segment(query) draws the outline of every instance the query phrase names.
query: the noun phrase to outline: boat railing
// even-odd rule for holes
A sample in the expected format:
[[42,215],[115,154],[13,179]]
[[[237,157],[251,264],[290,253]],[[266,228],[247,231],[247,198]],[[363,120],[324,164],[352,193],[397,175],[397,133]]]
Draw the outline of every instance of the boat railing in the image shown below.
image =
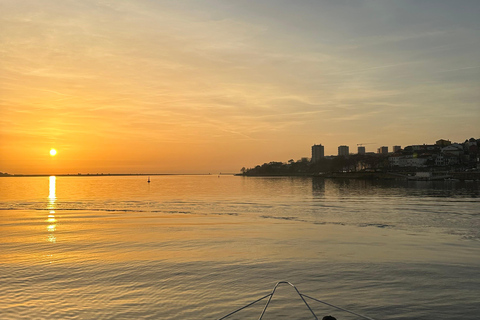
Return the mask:
[[252,306],[261,301],[268,298],[268,299],[258,320],[262,320],[263,317],[266,312],[269,305],[275,293],[278,286],[285,284],[291,286],[296,292],[301,299],[312,315],[314,319],[318,320],[318,318],[310,306],[305,298],[312,300],[331,307],[357,316],[364,319],[370,320],[374,320],[374,319],[346,309],[326,302],[309,296],[302,293],[298,290],[296,286],[291,283],[287,281],[281,281],[276,283],[276,284],[270,293],[248,304],[241,307],[218,319],[219,320],[226,319],[240,311]]

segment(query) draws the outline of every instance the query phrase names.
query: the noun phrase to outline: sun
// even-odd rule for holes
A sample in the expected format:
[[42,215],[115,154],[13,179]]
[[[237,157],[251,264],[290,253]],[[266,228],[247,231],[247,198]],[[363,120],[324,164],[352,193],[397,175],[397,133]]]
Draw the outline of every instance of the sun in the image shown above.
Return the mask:
[[56,155],[57,154],[57,150],[52,148],[50,151],[50,156],[52,156],[52,157]]

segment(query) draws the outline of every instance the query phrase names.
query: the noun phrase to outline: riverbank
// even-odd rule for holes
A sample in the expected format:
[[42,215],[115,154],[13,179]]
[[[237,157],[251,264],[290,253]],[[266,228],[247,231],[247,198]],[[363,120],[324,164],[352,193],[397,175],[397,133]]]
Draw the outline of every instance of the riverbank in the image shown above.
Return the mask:
[[436,174],[428,172],[407,173],[403,172],[401,173],[395,172],[336,172],[332,173],[323,173],[319,174],[307,173],[277,174],[237,174],[237,176],[260,177],[318,177],[338,179],[352,179],[375,180],[424,180],[428,181],[435,180],[459,180],[464,181],[469,180],[480,181],[480,172],[460,172],[442,173]]

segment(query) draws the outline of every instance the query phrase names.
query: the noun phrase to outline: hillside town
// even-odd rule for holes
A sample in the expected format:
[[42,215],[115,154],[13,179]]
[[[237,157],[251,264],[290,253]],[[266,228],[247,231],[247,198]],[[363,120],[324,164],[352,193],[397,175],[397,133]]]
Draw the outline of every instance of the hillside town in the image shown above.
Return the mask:
[[343,145],[339,146],[337,155],[325,156],[324,151],[324,145],[316,144],[311,147],[311,158],[304,157],[296,161],[292,159],[287,162],[271,162],[248,169],[242,168],[242,175],[305,175],[337,177],[342,176],[356,178],[366,178],[370,177],[383,178],[399,178],[423,180],[444,179],[450,179],[454,177],[478,179],[480,172],[480,139],[470,138],[461,143],[453,143],[449,140],[440,139],[433,144],[410,145],[403,148],[399,146],[393,146],[391,152],[387,146],[378,147],[377,152],[366,152],[365,144],[357,144],[357,153],[350,153],[350,146]]

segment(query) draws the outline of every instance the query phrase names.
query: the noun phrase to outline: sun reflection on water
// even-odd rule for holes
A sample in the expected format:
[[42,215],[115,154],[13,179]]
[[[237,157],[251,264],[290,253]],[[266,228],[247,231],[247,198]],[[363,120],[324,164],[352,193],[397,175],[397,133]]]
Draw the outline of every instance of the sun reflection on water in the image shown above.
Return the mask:
[[54,176],[50,176],[49,179],[49,194],[48,198],[49,200],[48,205],[48,209],[55,209],[56,201],[56,177]]
[[52,243],[56,243],[56,235],[55,237],[54,233],[56,230],[56,224],[57,220],[55,216],[56,200],[56,177],[54,176],[50,176],[49,179],[49,192],[47,209],[50,209],[46,222],[48,223],[47,227],[47,231],[50,233],[47,239],[47,241]]
[[48,216],[47,222],[51,223],[55,223],[56,222],[55,215],[54,216],[55,212],[53,209]]

